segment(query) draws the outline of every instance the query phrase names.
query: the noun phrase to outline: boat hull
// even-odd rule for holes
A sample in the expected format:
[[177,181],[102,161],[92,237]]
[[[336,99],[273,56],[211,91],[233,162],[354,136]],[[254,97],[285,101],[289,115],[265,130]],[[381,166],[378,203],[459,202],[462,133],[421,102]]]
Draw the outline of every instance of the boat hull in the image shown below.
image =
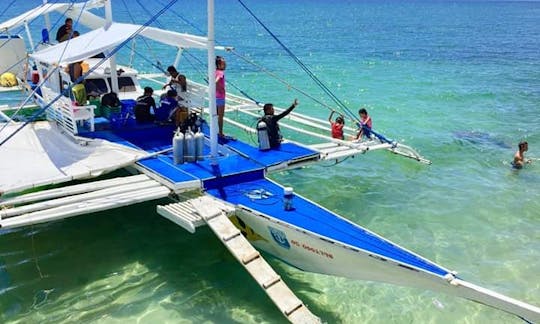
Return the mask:
[[443,286],[447,286],[448,282],[443,277],[384,258],[377,255],[307,231],[276,219],[249,209],[240,207],[237,211],[237,217],[240,221],[238,227],[244,232],[250,232],[254,235],[246,235],[253,245],[262,250],[269,253],[302,270],[312,272],[363,280],[376,281],[427,289],[438,290]]

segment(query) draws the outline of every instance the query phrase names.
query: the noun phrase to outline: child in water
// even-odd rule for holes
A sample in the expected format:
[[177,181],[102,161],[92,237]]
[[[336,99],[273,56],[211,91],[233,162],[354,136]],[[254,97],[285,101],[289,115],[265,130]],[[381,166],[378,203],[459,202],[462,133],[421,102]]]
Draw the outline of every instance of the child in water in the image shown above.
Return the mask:
[[355,139],[359,140],[362,136],[363,135],[369,138],[371,137],[372,122],[371,118],[368,114],[367,110],[365,108],[361,108],[360,110],[359,108],[360,123],[359,127],[360,127]]
[[517,169],[521,169],[526,164],[533,162],[529,159],[525,159],[524,153],[528,150],[528,142],[524,141],[523,141],[518,144],[518,151],[515,153],[513,162],[512,163],[513,167]]
[[343,115],[339,114],[338,118],[337,116],[334,122],[332,120],[333,114],[337,112],[333,111],[332,111],[328,119],[331,125],[331,134],[333,138],[344,140],[344,134],[343,129],[345,124]]

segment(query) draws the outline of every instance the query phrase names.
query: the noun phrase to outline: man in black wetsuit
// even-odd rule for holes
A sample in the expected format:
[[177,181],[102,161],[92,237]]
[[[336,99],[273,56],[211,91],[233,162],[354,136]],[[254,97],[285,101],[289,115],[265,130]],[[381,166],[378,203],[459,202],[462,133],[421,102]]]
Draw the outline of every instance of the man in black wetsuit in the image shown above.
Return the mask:
[[137,102],[134,109],[137,122],[142,123],[149,122],[153,122],[155,119],[154,115],[150,113],[150,108],[156,109],[156,104],[154,99],[152,96],[154,90],[150,87],[144,87],[144,95],[137,98]]
[[268,136],[271,149],[279,147],[282,140],[282,136],[280,132],[278,121],[282,118],[288,115],[298,104],[297,98],[295,99],[291,106],[287,109],[278,115],[274,115],[274,109],[273,104],[269,103],[265,104],[263,108],[265,115],[260,119],[265,123],[267,127]]

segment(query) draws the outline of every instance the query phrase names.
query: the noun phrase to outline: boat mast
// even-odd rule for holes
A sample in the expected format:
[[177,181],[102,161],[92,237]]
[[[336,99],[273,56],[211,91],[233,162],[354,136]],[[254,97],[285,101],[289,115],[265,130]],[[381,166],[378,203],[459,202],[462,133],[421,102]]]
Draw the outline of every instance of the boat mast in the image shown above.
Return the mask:
[[215,61],[215,54],[214,23],[214,0],[208,0],[207,3],[208,29],[207,54],[208,52],[208,93],[209,101],[210,123],[211,157],[214,161],[217,157],[217,120],[216,97],[215,70],[216,70]]
[[[111,85],[112,91],[118,94],[119,93],[118,78],[116,71],[117,71],[116,60],[116,53],[109,58],[110,65]],[[112,7],[111,0],[105,0],[105,24],[104,28],[107,30],[112,24]]]

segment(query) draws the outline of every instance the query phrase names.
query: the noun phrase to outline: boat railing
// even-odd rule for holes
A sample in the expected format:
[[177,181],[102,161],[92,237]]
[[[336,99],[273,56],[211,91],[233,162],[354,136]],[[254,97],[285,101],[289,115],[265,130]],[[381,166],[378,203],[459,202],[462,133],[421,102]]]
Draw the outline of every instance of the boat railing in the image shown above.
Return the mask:
[[60,96],[58,100],[54,101],[54,100],[58,95],[50,89],[45,86],[41,88],[44,102],[47,103],[53,102],[46,111],[47,118],[54,121],[65,131],[69,134],[74,136],[79,133],[79,128],[78,123],[83,123],[87,121],[90,131],[94,131],[94,110],[97,106],[93,105],[77,106],[72,103],[70,98]]

